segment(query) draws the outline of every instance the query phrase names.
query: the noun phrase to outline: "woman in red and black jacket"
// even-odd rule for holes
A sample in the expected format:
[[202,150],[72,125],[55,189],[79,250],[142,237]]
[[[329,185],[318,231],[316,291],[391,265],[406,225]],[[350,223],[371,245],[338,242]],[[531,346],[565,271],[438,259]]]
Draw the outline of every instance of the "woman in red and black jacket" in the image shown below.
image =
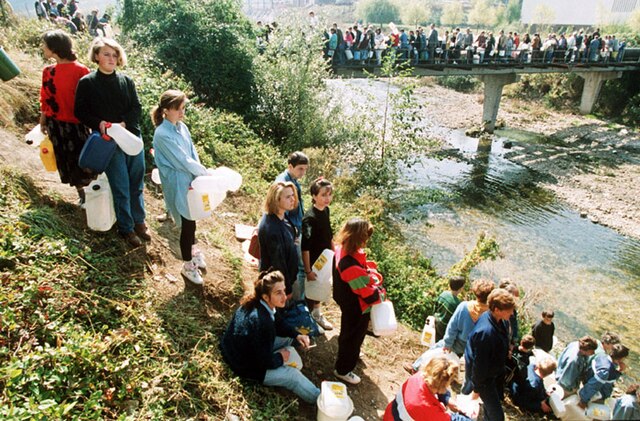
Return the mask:
[[383,277],[377,270],[376,262],[367,261],[364,247],[373,233],[373,226],[366,220],[359,218],[353,218],[346,222],[337,236],[336,243],[333,273],[333,296],[341,310],[341,322],[338,353],[334,373],[336,377],[350,384],[359,384],[360,378],[353,372],[359,356],[360,349],[368,328],[371,306],[380,303],[386,293],[382,285]]

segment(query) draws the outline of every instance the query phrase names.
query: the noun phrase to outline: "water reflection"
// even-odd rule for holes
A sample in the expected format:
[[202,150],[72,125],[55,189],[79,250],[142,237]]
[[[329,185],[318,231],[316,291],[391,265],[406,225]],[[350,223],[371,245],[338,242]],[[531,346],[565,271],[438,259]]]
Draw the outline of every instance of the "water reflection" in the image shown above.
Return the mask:
[[[558,334],[565,342],[584,334],[598,336],[607,329],[619,332],[633,348],[640,328],[640,322],[633,315],[640,297],[640,242],[617,234],[613,231],[582,218],[539,185],[540,176],[527,168],[503,159],[503,139],[465,139],[463,134],[453,132],[449,138],[460,153],[457,158],[434,159],[426,158],[405,173],[406,189],[426,188],[443,190],[451,194],[448,203],[422,203],[407,222],[406,231],[409,241],[424,250],[440,271],[445,271],[472,247],[479,231],[488,231],[497,238],[506,257],[495,262],[485,262],[477,268],[475,275],[489,276],[495,279],[509,277],[519,281],[523,286],[539,295],[538,311],[547,306],[556,310]],[[634,367],[638,368],[638,357],[633,353]]]

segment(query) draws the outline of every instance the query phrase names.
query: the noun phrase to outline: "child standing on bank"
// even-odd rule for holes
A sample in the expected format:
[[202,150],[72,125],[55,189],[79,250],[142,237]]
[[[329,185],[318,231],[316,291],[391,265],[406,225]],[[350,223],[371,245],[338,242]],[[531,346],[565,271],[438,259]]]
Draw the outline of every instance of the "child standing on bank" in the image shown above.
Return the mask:
[[155,161],[159,171],[163,189],[165,204],[177,227],[181,227],[180,242],[180,249],[184,263],[181,274],[191,282],[198,285],[204,284],[200,270],[207,268],[203,253],[195,247],[195,240],[196,222],[190,214],[187,198],[187,194],[194,177],[207,175],[207,169],[201,164],[187,127],[182,121],[184,117],[187,98],[183,92],[176,90],[168,90],[162,94],[159,105],[154,108],[151,114],[152,120],[156,127],[153,140],[153,145],[155,152]]
[[[333,188],[331,182],[320,176],[318,179],[314,180],[310,187],[310,191],[313,206],[305,214],[302,220],[302,238],[301,242],[302,258],[305,273],[308,281],[315,281],[317,276],[311,269],[314,263],[325,249],[333,250],[333,235],[330,220],[330,211],[329,206],[332,200],[332,192]],[[333,326],[324,316],[321,312],[320,306],[320,302],[306,298],[307,305],[311,311],[312,316],[321,327],[326,330],[332,330]]]
[[535,339],[537,347],[549,353],[553,346],[553,339],[555,328],[553,321],[554,315],[554,310],[544,310],[542,313],[542,319],[535,324],[532,329],[532,334]]
[[458,276],[449,279],[449,290],[443,292],[438,296],[436,304],[436,311],[434,315],[436,323],[436,342],[443,338],[446,330],[446,327],[457,307],[461,301],[458,297],[464,286],[466,281],[464,277]]

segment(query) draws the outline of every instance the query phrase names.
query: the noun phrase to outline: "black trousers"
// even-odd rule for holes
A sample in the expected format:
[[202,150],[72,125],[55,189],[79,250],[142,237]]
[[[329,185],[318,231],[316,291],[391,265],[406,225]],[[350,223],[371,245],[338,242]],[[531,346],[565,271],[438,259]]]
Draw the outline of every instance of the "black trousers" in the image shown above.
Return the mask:
[[192,260],[192,247],[195,243],[196,222],[191,220],[186,219],[181,216],[182,226],[181,225],[180,244],[180,248],[183,261],[187,262]]
[[359,304],[356,301],[355,305],[340,305],[341,311],[341,321],[340,334],[338,340],[338,354],[335,366],[337,373],[341,375],[345,375],[354,369],[358,360],[361,346],[365,338],[370,318],[370,313],[362,314]]

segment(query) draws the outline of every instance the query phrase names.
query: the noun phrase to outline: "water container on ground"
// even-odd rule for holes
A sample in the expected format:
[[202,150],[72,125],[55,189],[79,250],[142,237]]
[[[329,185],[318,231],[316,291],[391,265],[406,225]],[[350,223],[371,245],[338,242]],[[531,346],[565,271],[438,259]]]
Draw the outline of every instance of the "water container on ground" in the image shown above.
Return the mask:
[[305,296],[310,299],[321,302],[325,302],[329,300],[331,296],[332,274],[332,267],[334,252],[329,249],[325,249],[312,266],[312,270],[316,275],[316,279],[312,281],[308,280],[305,280]]
[[461,394],[456,395],[456,402],[458,409],[468,416],[471,420],[476,421],[478,418],[480,410],[480,399],[473,399],[471,394],[467,395]]
[[288,360],[284,363],[286,365],[297,369],[300,370],[303,368],[303,362],[301,357],[294,347],[292,346],[288,346],[284,348],[289,352],[289,356]]
[[318,409],[317,416],[317,421],[346,421],[353,411],[353,403],[347,393],[347,386],[340,382],[335,382],[323,381],[321,385],[321,393],[317,400],[317,405]]
[[590,402],[587,406],[586,412],[586,416],[591,419],[596,420],[611,420],[611,408],[604,404],[600,403]]
[[45,136],[40,144],[40,157],[42,162],[44,166],[47,171],[52,172],[57,171],[57,166],[54,152],[54,148],[52,143],[48,136]]
[[478,54],[474,54],[473,57],[473,64],[479,64],[480,60],[480,56]]
[[2,47],[0,47],[0,79],[6,82],[12,79],[20,74],[20,70],[16,64],[12,61],[8,55],[7,55]]
[[206,218],[211,216],[211,207],[210,203],[209,194],[205,192],[201,192],[197,191],[192,187],[190,187],[187,194],[187,200],[190,216],[194,220],[198,220]]
[[565,414],[561,419],[565,421],[589,421],[589,418],[585,414],[586,411],[578,406],[579,398],[578,396],[574,394],[564,399],[563,403],[565,407]]
[[393,305],[391,301],[387,300],[373,306],[371,310],[371,323],[374,334],[382,336],[386,336],[394,334],[398,328]]
[[425,321],[425,324],[421,336],[421,344],[425,346],[432,347],[435,345],[436,330],[435,327],[435,316],[428,316]]
[[143,143],[141,138],[128,131],[127,129],[116,123],[107,123],[106,133],[113,138],[125,154],[132,156],[136,156],[143,150]]
[[116,217],[111,190],[106,176],[102,175],[84,188],[85,192],[85,202],[84,206],[87,218],[87,224],[90,229],[96,231],[109,231],[116,221]]
[[551,407],[555,416],[561,418],[565,415],[566,411],[565,406],[562,400],[564,396],[564,390],[558,384],[554,384],[546,391],[551,394],[549,394],[549,404]]

